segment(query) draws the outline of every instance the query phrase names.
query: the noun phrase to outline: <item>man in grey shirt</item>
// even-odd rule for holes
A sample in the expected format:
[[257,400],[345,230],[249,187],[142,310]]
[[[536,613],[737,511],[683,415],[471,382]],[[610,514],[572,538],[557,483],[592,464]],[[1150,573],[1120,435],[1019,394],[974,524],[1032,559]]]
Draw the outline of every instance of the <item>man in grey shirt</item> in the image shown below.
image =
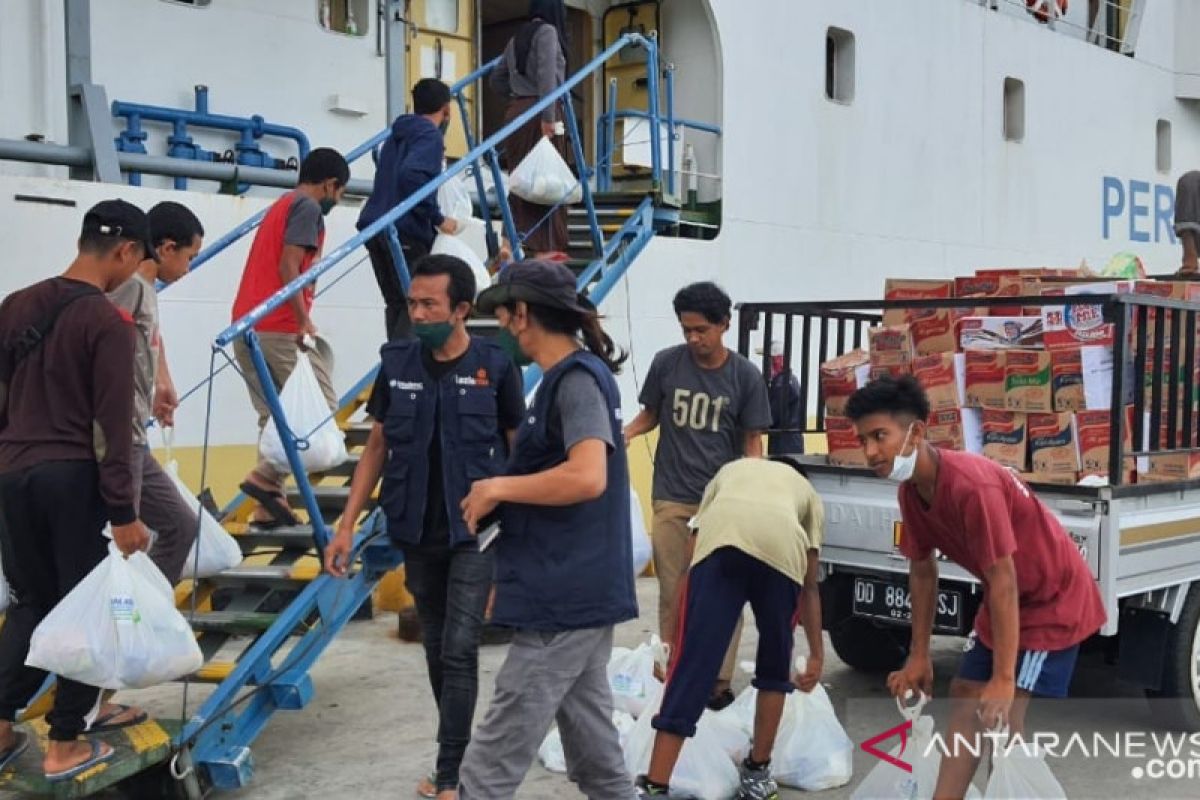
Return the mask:
[[[707,484],[723,465],[740,457],[762,457],[762,432],[771,426],[772,419],[764,377],[747,358],[729,350],[721,339],[731,324],[731,299],[722,289],[708,281],[681,288],[674,298],[674,309],[682,328],[686,343],[656,353],[639,398],[643,410],[624,428],[625,443],[662,425],[654,461],[652,539],[655,569],[659,582],[659,630],[664,641],[674,641],[680,608],[679,587],[690,561],[688,521],[695,515]],[[724,708],[733,698],[729,685],[733,673],[741,624],[734,633],[709,707]]]

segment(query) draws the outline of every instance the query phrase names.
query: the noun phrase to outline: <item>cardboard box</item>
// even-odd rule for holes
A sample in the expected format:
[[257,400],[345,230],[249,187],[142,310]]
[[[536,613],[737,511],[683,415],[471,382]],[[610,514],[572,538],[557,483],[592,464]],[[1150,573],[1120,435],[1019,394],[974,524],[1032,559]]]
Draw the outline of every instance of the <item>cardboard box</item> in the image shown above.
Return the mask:
[[[1056,305],[1046,304],[1042,310],[1045,348],[1050,349],[1067,348],[1084,345],[1113,345],[1114,325],[1104,320],[1103,305]],[[1078,284],[1044,290],[1043,296],[1051,297],[1056,295],[1079,296],[1094,294],[1123,294],[1132,291],[1133,281]]]
[[874,366],[893,366],[911,363],[915,353],[910,325],[900,325],[876,327],[870,330],[868,336],[870,351],[870,363]]
[[825,423],[828,451],[828,460],[831,465],[846,467],[867,467],[868,463],[862,446],[858,439],[857,430],[853,422],[844,417],[830,416],[825,418]]
[[1006,370],[1006,355],[1005,351],[989,350],[972,350],[964,353],[965,406],[982,409],[1004,410],[1006,406],[1005,384]]
[[1071,486],[1076,485],[1079,475],[1073,473],[1051,474],[1031,472],[1033,473],[1021,473],[1019,477],[1027,484],[1037,484],[1052,485]]
[[983,454],[1002,465],[1022,472],[1026,471],[1027,457],[1027,431],[1025,414],[1000,411],[984,410],[982,414],[983,444]]
[[965,450],[965,438],[961,413],[959,409],[933,411],[929,419],[926,436],[930,444],[940,448],[960,451]]
[[[1112,421],[1110,410],[1084,410],[1075,413],[1076,436],[1080,452],[1080,468],[1082,475],[1108,475],[1110,457]],[[1127,407],[1126,414],[1125,440],[1126,450],[1132,441],[1131,423],[1132,409]]]
[[874,365],[870,366],[868,376],[868,381],[873,381],[885,377],[900,378],[900,377],[912,374],[911,366],[911,362],[906,362],[902,364],[888,365]]
[[1052,413],[1054,405],[1051,377],[1050,353],[1039,350],[1011,350],[1006,353],[1005,388],[1005,406],[1007,410],[1029,413]]
[[1085,408],[1085,394],[1083,380],[1082,355],[1079,347],[1060,350],[1051,351],[1051,379],[1055,412],[1081,411]]
[[[939,299],[954,297],[954,281],[935,279],[910,279],[890,278],[885,280],[884,299],[890,301],[921,299]],[[884,311],[883,320],[885,325],[891,326],[902,324],[908,321],[914,310],[902,309],[889,309]]]
[[1039,348],[1043,347],[1042,319],[1038,317],[987,316],[965,318],[959,322],[959,341],[962,350],[977,349],[992,349]]
[[918,357],[913,361],[912,372],[924,389],[929,399],[932,410],[937,411],[957,409],[965,405],[965,358],[963,354],[945,353]]
[[822,364],[819,369],[820,382],[827,416],[843,416],[846,403],[851,395],[869,381],[869,356],[865,350],[858,349]]
[[1200,477],[1200,453],[1173,453],[1164,455],[1152,455],[1148,457],[1149,469],[1139,475],[1139,480],[1147,482],[1164,482],[1188,480]]
[[1074,413],[1060,413],[1058,414],[1029,414],[1027,418],[1027,432],[1031,467],[1033,472],[1044,474],[1069,474],[1073,476],[1081,470],[1081,460],[1075,428]]
[[1036,278],[1070,278],[1087,277],[1079,267],[1069,267],[1051,268],[1043,267],[1041,268],[1009,268],[977,269],[975,273],[979,277],[996,276],[1012,276]]
[[[1014,275],[987,275],[955,278],[954,296],[958,298],[979,297],[987,298],[1016,297],[1022,294],[1025,279]],[[1022,316],[1022,308],[1018,306],[990,305],[981,316]]]
[[909,325],[916,356],[946,353],[953,353],[957,348],[958,341],[957,332],[957,319],[954,313],[948,309],[916,311],[911,315]]

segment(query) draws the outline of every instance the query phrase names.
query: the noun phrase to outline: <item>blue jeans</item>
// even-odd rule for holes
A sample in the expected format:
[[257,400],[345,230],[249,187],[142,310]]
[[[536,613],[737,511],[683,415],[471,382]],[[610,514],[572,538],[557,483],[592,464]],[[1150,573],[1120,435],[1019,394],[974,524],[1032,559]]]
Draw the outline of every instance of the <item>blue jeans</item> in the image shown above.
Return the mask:
[[438,790],[457,788],[459,768],[470,737],[478,690],[478,654],[484,623],[486,605],[493,578],[494,559],[492,551],[481,553],[472,544],[459,548],[414,546],[405,548],[406,587],[413,596],[421,625],[429,678],[439,715],[437,772],[436,783]]

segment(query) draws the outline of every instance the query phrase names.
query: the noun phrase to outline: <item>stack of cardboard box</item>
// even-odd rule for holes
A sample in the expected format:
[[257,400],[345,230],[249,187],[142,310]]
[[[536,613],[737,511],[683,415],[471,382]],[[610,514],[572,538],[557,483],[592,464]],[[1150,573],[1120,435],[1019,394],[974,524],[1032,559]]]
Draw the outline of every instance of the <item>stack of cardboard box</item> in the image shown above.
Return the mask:
[[[928,437],[935,446],[981,453],[1022,473],[1031,482],[1073,484],[1086,476],[1108,474],[1114,365],[1114,325],[1104,319],[1101,304],[1056,304],[1051,301],[1039,306],[993,306],[975,309],[888,309],[882,326],[869,332],[869,352],[857,351],[820,367],[831,463],[847,466],[866,466],[854,427],[842,416],[848,395],[867,381],[885,375],[913,374],[930,395],[931,413]],[[954,280],[888,280],[884,288],[887,300],[1038,296],[1047,297],[1134,292],[1181,300],[1200,301],[1200,283],[1133,281],[1070,284],[1077,270],[985,270]],[[1175,454],[1126,461],[1127,479],[1166,480],[1200,477],[1200,455]],[[1126,451],[1132,448],[1133,363],[1126,363],[1125,374]],[[1193,409],[1200,400],[1200,330],[1198,336]],[[1148,359],[1145,380],[1147,413],[1156,376]],[[1162,388],[1162,446],[1166,446],[1168,390]],[[1154,313],[1149,314],[1149,342],[1153,343]],[[1187,397],[1178,400],[1181,420]],[[1183,447],[1180,422],[1176,446]],[[1146,430],[1143,449],[1151,438]]]

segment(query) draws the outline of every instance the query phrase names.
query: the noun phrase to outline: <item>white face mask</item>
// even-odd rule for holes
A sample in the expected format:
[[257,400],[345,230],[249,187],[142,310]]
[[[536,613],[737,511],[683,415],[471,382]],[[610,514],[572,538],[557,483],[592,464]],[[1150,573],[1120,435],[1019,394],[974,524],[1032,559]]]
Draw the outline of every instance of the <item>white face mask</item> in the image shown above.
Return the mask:
[[908,446],[913,428],[914,423],[909,426],[899,454],[894,457],[892,469],[888,476],[888,480],[900,483],[910,479],[914,473],[917,460],[917,450],[915,445],[909,455],[903,455],[904,449]]

